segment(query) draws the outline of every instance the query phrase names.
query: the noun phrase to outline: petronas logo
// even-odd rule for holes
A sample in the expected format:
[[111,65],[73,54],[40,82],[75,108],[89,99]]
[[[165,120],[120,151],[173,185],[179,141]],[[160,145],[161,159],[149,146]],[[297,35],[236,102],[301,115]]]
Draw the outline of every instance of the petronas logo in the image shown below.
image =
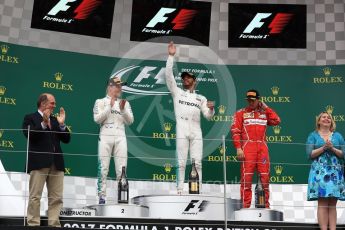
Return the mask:
[[327,67],[325,67],[324,69],[323,67],[323,72],[326,77],[330,76],[331,72],[331,68]]
[[274,85],[271,89],[273,95],[275,95],[275,96],[279,94],[279,87],[275,86]]
[[274,168],[276,175],[280,176],[282,174],[283,170],[283,166],[279,165],[276,165]]

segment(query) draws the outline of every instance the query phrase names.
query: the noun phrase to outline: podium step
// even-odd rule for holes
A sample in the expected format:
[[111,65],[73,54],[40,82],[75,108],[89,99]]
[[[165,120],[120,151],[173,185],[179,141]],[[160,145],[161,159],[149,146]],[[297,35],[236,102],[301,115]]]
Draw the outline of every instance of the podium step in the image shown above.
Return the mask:
[[247,209],[243,209],[235,211],[235,220],[238,221],[283,221],[283,212],[276,210],[268,209],[248,208]]
[[128,218],[136,218],[149,217],[149,211],[147,206],[140,205],[134,204],[96,204],[98,205],[94,205],[86,206],[86,208],[93,210],[95,210],[96,214],[96,216],[105,217],[111,217],[115,218],[119,217]]
[[[139,196],[132,198],[132,202],[135,204],[146,206],[149,208],[149,218],[170,219],[176,219],[209,220],[224,220],[224,197],[220,196],[212,195],[199,194],[195,195],[189,194],[184,195],[149,195]],[[232,199],[230,197],[226,199],[227,215],[227,220],[234,220],[235,216],[234,211],[241,209],[240,200]]]

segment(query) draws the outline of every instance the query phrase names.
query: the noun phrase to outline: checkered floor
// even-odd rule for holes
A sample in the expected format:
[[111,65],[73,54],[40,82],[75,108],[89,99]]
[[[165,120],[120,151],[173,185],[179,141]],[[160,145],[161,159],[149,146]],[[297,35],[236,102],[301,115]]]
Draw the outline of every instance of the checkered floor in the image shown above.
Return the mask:
[[[183,45],[178,47],[179,61],[191,61],[197,57],[199,62],[212,64],[271,65],[324,65],[345,64],[345,15],[345,4],[343,0],[288,0],[284,1],[274,0],[206,0],[212,2],[210,37],[210,47],[204,47]],[[143,52],[128,52],[135,48],[138,42],[130,42],[130,29],[132,0],[116,0],[111,39],[107,39],[34,29],[30,29],[33,4],[34,0],[0,0],[0,41],[37,47],[47,48],[99,55],[145,59],[166,60],[166,44],[144,43],[149,50],[162,50],[161,54],[154,57],[149,53]],[[228,48],[228,2],[235,3],[264,3],[307,4],[307,50],[255,48]],[[211,52],[217,54],[218,58],[210,60],[206,54]]]

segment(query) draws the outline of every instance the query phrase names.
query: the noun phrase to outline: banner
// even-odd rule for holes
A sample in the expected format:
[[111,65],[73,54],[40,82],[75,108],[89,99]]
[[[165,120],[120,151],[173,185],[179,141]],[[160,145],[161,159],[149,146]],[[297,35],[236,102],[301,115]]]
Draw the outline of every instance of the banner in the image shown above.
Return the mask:
[[228,47],[246,47],[269,48],[306,48],[306,5],[278,4],[265,4],[229,3],[229,14],[228,33],[229,37],[228,42]]
[[111,32],[113,19],[115,0],[91,0],[35,0],[32,15],[31,28],[63,32],[107,38],[111,38]]
[[174,41],[182,44],[209,46],[211,11],[211,2],[191,1],[169,0],[158,1],[156,0],[133,0],[130,39],[132,41],[146,41],[163,43],[170,42],[172,36],[175,36]]
[[[99,127],[93,120],[92,110],[96,99],[104,97],[108,78],[113,75],[121,76],[128,84],[123,90],[123,95],[131,104],[135,119],[134,123],[126,128],[129,153],[128,168],[128,175],[130,179],[162,181],[174,181],[176,177],[175,141],[176,133],[172,98],[165,84],[165,61],[160,61],[113,58],[15,45],[1,42],[0,75],[0,158],[6,171],[24,172],[26,156],[26,140],[21,130],[24,114],[35,112],[38,95],[44,92],[52,93],[56,97],[57,109],[61,106],[65,108],[67,116],[66,122],[73,132],[70,144],[61,146],[65,153],[66,175],[89,177],[97,177],[97,144]],[[223,156],[227,160],[227,183],[239,183],[239,164],[229,133],[233,113],[246,105],[245,92],[252,87],[256,89],[262,94],[262,100],[275,110],[283,122],[278,126],[267,128],[267,138],[271,162],[271,183],[306,183],[310,167],[305,151],[305,142],[308,135],[315,127],[315,118],[321,111],[328,110],[337,122],[337,130],[345,136],[345,109],[341,100],[345,95],[344,86],[345,65],[329,66],[245,66],[207,65],[199,63],[176,63],[174,70],[177,83],[181,86],[179,74],[182,70],[193,72],[198,76],[198,92],[216,103],[216,115],[209,121],[203,118],[201,123],[204,140],[203,179],[205,183],[223,183]],[[227,140],[225,152],[221,146],[223,134]],[[111,163],[110,176],[114,177],[114,167]]]

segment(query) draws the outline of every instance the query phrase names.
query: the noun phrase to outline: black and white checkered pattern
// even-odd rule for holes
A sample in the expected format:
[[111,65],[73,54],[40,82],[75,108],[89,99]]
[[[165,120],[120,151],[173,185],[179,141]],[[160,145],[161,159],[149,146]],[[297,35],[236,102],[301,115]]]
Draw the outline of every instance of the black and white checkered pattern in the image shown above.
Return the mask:
[[[307,184],[270,184],[271,195],[270,200],[271,208],[284,212],[284,221],[288,222],[313,223],[317,223],[316,211],[317,202],[306,202],[307,192]],[[96,178],[72,177],[65,177],[64,184],[64,207],[80,208],[97,203],[96,190]],[[136,196],[158,194],[176,194],[176,184],[167,182],[130,181],[130,198]],[[17,191],[22,193],[23,199],[28,192],[24,190],[29,187],[24,185],[28,182],[27,175],[23,173],[7,173]],[[114,203],[117,198],[117,182],[108,180],[107,185],[108,203]],[[203,184],[203,193],[208,194],[223,195],[223,185],[215,184]],[[227,193],[233,198],[240,199],[239,184],[229,184],[227,187]],[[345,203],[339,201],[338,206],[338,223],[345,223],[345,211]],[[41,213],[44,214],[47,209],[47,196],[46,189],[44,189],[41,208]],[[252,200],[254,202],[254,195]],[[254,192],[254,184],[253,189]]]

